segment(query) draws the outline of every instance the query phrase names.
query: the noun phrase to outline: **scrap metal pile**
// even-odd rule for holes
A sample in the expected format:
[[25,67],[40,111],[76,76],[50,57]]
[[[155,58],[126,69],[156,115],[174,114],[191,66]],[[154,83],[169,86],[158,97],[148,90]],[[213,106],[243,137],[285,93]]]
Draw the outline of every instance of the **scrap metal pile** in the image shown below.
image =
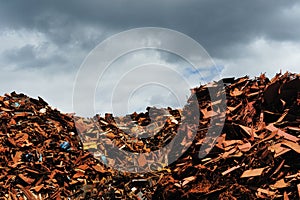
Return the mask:
[[[22,94],[10,93],[0,98],[0,199],[122,199],[300,199],[300,74],[285,73],[276,75],[271,81],[263,75],[253,79],[246,77],[235,79],[224,79],[226,98],[212,101],[209,94],[209,88],[213,88],[216,84],[207,84],[191,90],[196,99],[190,98],[183,110],[150,108],[144,113],[135,113],[122,117],[113,117],[110,113],[104,116],[98,115],[92,118],[84,118],[62,113],[52,108],[42,99],[32,99]],[[222,131],[215,141],[215,136],[206,134],[211,126],[220,126]],[[224,127],[221,122],[223,116],[217,116],[215,110],[220,111],[222,102],[227,104]],[[197,104],[199,114],[196,126],[189,122],[195,116],[192,104]],[[213,117],[218,123],[211,124]],[[163,151],[159,150],[166,146],[170,147]],[[210,144],[204,148],[205,141]],[[205,157],[199,155],[204,152]],[[220,91],[217,95],[222,96]]]
[[[91,195],[103,196],[112,178],[112,171],[104,168],[102,163],[95,159],[90,152],[83,151],[81,142],[76,131],[74,120],[68,115],[51,108],[43,99],[39,98],[38,100],[30,98],[22,94],[13,93],[0,97],[0,199],[27,199],[31,200],[38,199],[66,199],[87,198]],[[100,184],[101,188],[93,187]]]
[[[171,174],[166,176],[159,182],[153,198],[158,199],[175,199],[179,197],[185,199],[300,199],[300,147],[299,143],[300,129],[300,75],[287,73],[283,75],[278,74],[270,81],[264,75],[252,80],[247,77],[239,78],[226,87],[227,103],[226,121],[222,133],[212,151],[203,159],[197,159],[198,150],[197,143],[190,148],[185,157],[170,166]],[[200,86],[196,91],[201,98],[203,90]]]

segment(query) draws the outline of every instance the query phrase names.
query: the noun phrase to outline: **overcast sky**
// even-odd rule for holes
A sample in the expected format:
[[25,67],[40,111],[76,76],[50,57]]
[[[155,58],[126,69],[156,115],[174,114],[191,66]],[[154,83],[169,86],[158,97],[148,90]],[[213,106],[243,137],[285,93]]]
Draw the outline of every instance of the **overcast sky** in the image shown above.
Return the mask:
[[[21,92],[33,97],[41,96],[52,105],[65,112],[73,112],[72,103],[72,97],[74,82],[80,66],[89,52],[105,39],[122,31],[142,27],[161,27],[175,30],[183,33],[194,39],[204,47],[220,70],[220,75],[224,77],[233,76],[238,77],[246,75],[253,77],[265,72],[268,76],[272,76],[281,69],[299,73],[300,57],[300,2],[295,0],[261,1],[254,0],[250,1],[180,0],[137,0],[114,0],[110,1],[98,0],[77,1],[57,0],[45,1],[1,1],[0,12],[0,95],[11,91]],[[146,60],[177,66],[181,63],[174,56],[148,51],[146,52],[138,52],[133,56],[129,56],[126,63],[139,63]],[[128,100],[130,109],[142,109],[140,106],[149,104],[168,104],[169,94],[161,98],[155,95],[142,99],[137,95]],[[97,104],[103,107],[107,107],[109,102],[104,98],[108,95],[105,92],[97,95]],[[96,109],[100,112],[109,111],[101,108]],[[147,95],[140,91],[140,97]],[[172,99],[170,105],[177,105]],[[118,62],[119,67],[126,61]],[[135,104],[139,105],[135,108]]]

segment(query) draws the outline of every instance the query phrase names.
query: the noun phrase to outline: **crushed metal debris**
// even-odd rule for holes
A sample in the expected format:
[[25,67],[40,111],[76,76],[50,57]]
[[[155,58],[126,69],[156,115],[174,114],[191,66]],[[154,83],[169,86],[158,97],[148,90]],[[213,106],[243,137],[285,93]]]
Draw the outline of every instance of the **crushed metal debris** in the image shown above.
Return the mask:
[[[0,97],[0,199],[22,200],[48,199],[170,199],[300,199],[300,74],[287,73],[278,74],[270,81],[264,74],[252,79],[248,77],[224,79],[227,106],[225,123],[220,136],[211,144],[212,150],[204,157],[199,157],[199,152],[204,140],[210,139],[206,134],[212,117],[216,115],[212,107],[218,107],[220,102],[212,102],[209,96],[208,84],[191,90],[196,96],[200,114],[198,126],[189,127],[184,125],[183,113],[190,113],[188,106],[181,109],[147,107],[146,113],[135,113],[122,117],[115,117],[111,114],[97,115],[89,119],[62,113],[48,105],[42,98],[34,99],[22,94],[11,93]],[[114,147],[140,155],[136,159],[124,156],[119,157],[106,150]],[[155,152],[167,144],[171,144],[172,155],[180,157],[174,163],[168,163],[172,159],[169,154],[159,155]],[[178,131],[185,134],[173,141]],[[125,168],[129,170],[137,173],[129,173]]]

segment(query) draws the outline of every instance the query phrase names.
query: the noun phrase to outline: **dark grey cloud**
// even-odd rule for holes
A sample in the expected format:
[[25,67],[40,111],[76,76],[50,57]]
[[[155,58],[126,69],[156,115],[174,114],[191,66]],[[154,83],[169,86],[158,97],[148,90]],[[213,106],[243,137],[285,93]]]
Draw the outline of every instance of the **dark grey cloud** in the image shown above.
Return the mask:
[[[37,53],[38,49],[32,45],[26,45],[20,48],[15,48],[4,51],[2,55],[1,54],[2,59],[8,63],[12,63],[18,67],[19,68],[43,68],[49,66],[50,64],[63,65],[67,63],[67,60],[62,56],[58,54],[53,54],[47,55],[45,52]],[[39,54],[44,54],[44,57],[38,57]]]
[[[300,32],[298,16],[288,15],[289,11],[299,3],[297,0],[287,1],[282,0],[276,1],[233,1],[235,0],[223,1],[210,0],[202,1],[197,0],[181,1],[177,0],[155,1],[136,1],[128,0],[106,1],[56,1],[58,0],[43,2],[30,0],[28,1],[13,1],[2,3],[0,10],[1,24],[7,27],[18,29],[23,28],[33,29],[44,33],[54,42],[59,45],[63,45],[77,41],[83,48],[90,49],[110,34],[136,27],[147,26],[159,26],[174,29],[182,32],[192,37],[202,44],[212,55],[217,57],[227,56],[227,50],[229,46],[246,43],[252,40],[256,37],[263,37],[276,40],[299,40],[299,36]],[[93,27],[103,32],[92,35],[86,35],[86,27]]]

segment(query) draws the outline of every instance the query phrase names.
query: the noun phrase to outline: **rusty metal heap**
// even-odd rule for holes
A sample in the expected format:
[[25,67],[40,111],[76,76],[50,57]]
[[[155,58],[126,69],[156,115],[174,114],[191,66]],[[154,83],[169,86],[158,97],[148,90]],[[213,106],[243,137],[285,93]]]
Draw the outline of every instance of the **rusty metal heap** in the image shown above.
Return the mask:
[[[205,157],[198,157],[204,140],[211,139],[206,135],[213,113],[212,106],[219,106],[209,98],[209,84],[192,89],[192,94],[196,95],[196,99],[199,110],[199,125],[190,127],[184,125],[183,113],[189,115],[189,106],[179,109],[171,109],[147,108],[145,113],[133,113],[127,116],[115,117],[110,114],[98,115],[91,118],[86,118],[62,113],[48,105],[42,98],[34,99],[22,94],[11,93],[0,97],[0,199],[14,200],[27,199],[31,200],[56,199],[173,199],[300,199],[300,74],[286,73],[278,74],[270,80],[264,74],[252,79],[245,77],[224,79],[227,104],[225,122],[221,134],[211,145]],[[115,156],[106,150],[114,147],[140,155],[137,159]],[[159,155],[155,151],[170,143],[172,154],[179,157],[175,162],[169,163],[172,159],[169,154]],[[158,121],[150,126],[150,115]],[[184,133],[173,142],[179,131]],[[130,169],[138,173],[128,173],[124,168]],[[145,132],[152,133],[149,137],[143,136]]]

